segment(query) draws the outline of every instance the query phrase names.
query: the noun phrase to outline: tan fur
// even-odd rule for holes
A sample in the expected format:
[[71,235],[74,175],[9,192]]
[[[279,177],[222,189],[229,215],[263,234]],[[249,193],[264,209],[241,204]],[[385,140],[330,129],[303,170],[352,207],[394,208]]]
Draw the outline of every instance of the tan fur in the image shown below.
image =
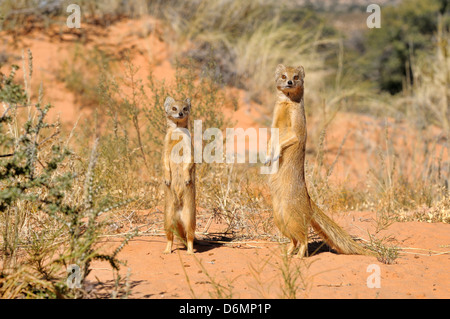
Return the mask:
[[303,67],[286,67],[280,64],[276,70],[276,81],[278,92],[277,100],[274,111],[272,127],[279,129],[279,146],[278,151],[272,150],[272,142],[269,143],[269,162],[279,161],[279,170],[270,176],[269,182],[272,196],[274,220],[278,228],[291,241],[288,247],[288,254],[292,254],[295,249],[299,246],[298,257],[303,257],[307,251],[309,225],[311,225],[326,242],[340,253],[347,254],[368,254],[365,250],[360,246],[342,229],[318,208],[310,198],[306,186],[304,172],[305,148],[307,135],[304,105],[304,79],[305,75]]
[[[167,130],[164,142],[163,161],[165,196],[164,224],[167,240],[167,244],[164,254],[170,254],[172,250],[174,235],[178,236],[186,245],[188,254],[194,254],[193,247],[196,223],[195,188],[195,166],[193,156],[193,147],[189,133],[189,115],[191,106],[189,98],[184,101],[176,101],[170,97],[165,99],[164,107],[166,112],[167,124]],[[175,146],[183,140],[181,135],[183,135],[189,143],[185,142],[183,149],[191,149],[190,159],[177,163],[172,156],[172,151]],[[172,134],[177,134],[180,139],[172,139]]]

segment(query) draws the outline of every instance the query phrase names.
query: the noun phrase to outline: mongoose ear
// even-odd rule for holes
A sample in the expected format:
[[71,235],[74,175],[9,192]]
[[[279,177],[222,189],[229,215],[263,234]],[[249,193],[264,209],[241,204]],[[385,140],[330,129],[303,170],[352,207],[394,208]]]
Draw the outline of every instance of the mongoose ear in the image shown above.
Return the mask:
[[303,66],[300,66],[295,69],[298,71],[302,78],[303,80],[305,77],[305,72]]
[[275,75],[275,79],[277,80],[281,73],[285,70],[285,66],[282,64],[278,64],[276,68]]
[[189,109],[191,108],[191,102],[189,98],[187,98],[186,97],[185,102]]
[[164,108],[166,112],[167,113],[170,107],[175,101],[172,97],[168,96],[169,97],[166,97],[164,104]]

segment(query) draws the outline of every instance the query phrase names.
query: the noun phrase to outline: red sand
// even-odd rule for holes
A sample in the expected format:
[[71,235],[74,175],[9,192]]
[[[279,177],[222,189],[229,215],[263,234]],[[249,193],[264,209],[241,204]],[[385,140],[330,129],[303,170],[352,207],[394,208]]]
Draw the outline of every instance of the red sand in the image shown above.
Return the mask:
[[[229,292],[234,298],[281,298],[283,290],[281,244],[272,242],[254,241],[214,245],[196,245],[196,256],[187,256],[185,249],[179,249],[170,255],[161,255],[165,244],[165,236],[151,236],[132,239],[119,255],[119,259],[127,261],[127,267],[122,266],[121,275],[126,276],[128,267],[130,272],[129,282],[132,288],[130,298],[203,298],[218,297],[215,287],[223,285],[223,293]],[[402,222],[393,224],[377,236],[392,235],[392,244],[405,248],[395,263],[390,265],[382,264],[373,257],[339,255],[329,252],[322,252],[303,260],[290,259],[291,264],[301,271],[301,279],[297,283],[297,297],[320,298],[450,298],[449,260],[450,225],[439,223]],[[63,122],[70,128],[79,117],[86,117],[91,112],[77,103],[74,95],[55,77],[58,65],[69,57],[76,44],[70,41],[56,41],[36,32],[25,37],[15,47],[7,36],[6,52],[20,56],[23,49],[31,48],[35,67],[31,91],[36,94],[41,81],[45,89],[45,99],[55,105],[52,115],[59,114]],[[122,21],[104,30],[103,35],[94,31],[90,32],[88,46],[98,45],[115,47],[119,50],[129,49],[134,53],[132,61],[141,67],[138,76],[145,78],[151,68],[155,77],[160,80],[173,81],[175,72],[169,60],[171,48],[155,31],[140,37],[140,33],[156,21],[147,18],[135,21]],[[335,168],[334,179],[345,182],[364,179],[369,169],[361,142],[376,143],[380,140],[372,129],[377,126],[376,120],[365,116],[340,113],[327,131],[327,146],[334,151],[326,161],[331,163],[345,135],[349,132],[348,140],[343,147],[341,157]],[[339,217],[336,221],[353,235],[367,239],[367,229],[373,233],[375,212],[353,212]],[[238,91],[239,111],[225,110],[236,122],[236,127],[262,126],[255,119],[262,118],[262,107],[253,103],[250,108],[244,101],[244,91]],[[101,290],[98,279],[105,285],[112,285],[112,273],[109,266],[102,262],[94,262],[88,280],[95,285],[97,291]],[[368,288],[367,283],[369,265],[380,266],[381,288]],[[107,240],[106,245],[112,249],[117,246],[121,238]],[[310,121],[311,133],[315,128],[314,123]],[[366,133],[365,140],[357,138]],[[20,60],[11,62],[21,65]],[[438,254],[446,250],[447,254]]]

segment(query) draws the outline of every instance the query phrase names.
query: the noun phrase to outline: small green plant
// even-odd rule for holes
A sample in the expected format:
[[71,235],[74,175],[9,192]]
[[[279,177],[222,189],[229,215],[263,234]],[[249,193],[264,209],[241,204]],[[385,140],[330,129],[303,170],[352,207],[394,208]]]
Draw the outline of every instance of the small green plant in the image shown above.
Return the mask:
[[304,291],[306,295],[311,288],[312,280],[308,275],[308,270],[311,264],[311,263],[303,259],[292,258],[291,256],[287,255],[287,249],[284,244],[281,255],[281,261],[279,266],[279,270],[281,274],[281,298],[286,299],[295,299],[299,298],[300,291]]
[[370,239],[368,245],[369,249],[375,252],[377,260],[385,264],[391,264],[395,263],[395,261],[399,256],[399,252],[400,248],[395,246],[390,246],[385,243],[392,239],[390,236],[384,237],[380,239],[376,238],[369,234]]

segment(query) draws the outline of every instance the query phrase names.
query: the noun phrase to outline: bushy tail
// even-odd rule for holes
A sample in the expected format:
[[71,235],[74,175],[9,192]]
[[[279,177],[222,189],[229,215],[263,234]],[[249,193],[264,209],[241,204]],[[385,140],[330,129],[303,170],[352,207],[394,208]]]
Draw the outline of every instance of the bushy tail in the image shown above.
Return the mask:
[[314,230],[324,239],[327,244],[333,248],[339,253],[343,254],[356,255],[372,255],[371,251],[365,249],[353,240],[348,233],[339,226],[330,218],[311,200],[311,206],[313,213],[312,217],[311,224]]

